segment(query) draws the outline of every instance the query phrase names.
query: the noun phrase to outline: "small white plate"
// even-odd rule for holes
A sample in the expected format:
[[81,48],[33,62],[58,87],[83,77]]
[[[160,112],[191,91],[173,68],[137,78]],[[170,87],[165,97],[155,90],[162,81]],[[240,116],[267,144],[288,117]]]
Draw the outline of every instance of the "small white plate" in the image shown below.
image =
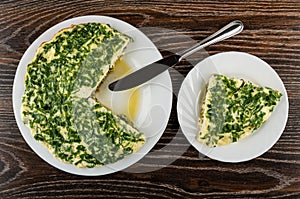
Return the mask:
[[[22,96],[25,90],[24,83],[24,79],[27,66],[33,58],[37,49],[43,42],[51,40],[55,33],[74,24],[78,24],[90,22],[96,22],[109,24],[117,30],[130,36],[134,39],[133,43],[129,44],[125,51],[123,60],[136,70],[146,65],[163,58],[151,40],[140,31],[131,25],[123,21],[114,18],[103,16],[83,16],[64,21],[50,28],[35,40],[26,51],[19,63],[14,80],[13,91],[13,107],[16,120],[21,133],[25,140],[35,153],[51,165],[57,168],[70,173],[90,176],[103,175],[122,170],[137,162],[150,151],[157,142],[163,133],[167,125],[171,110],[172,104],[172,88],[171,79],[168,71],[161,74],[145,84],[141,88],[142,95],[138,113],[135,121],[133,121],[138,129],[144,133],[146,137],[146,141],[142,148],[136,153],[128,156],[118,162],[100,167],[92,168],[78,168],[71,164],[64,163],[57,159],[49,152],[47,148],[35,140],[31,134],[29,128],[25,126],[21,119],[21,114]],[[125,95],[115,93],[111,96],[118,97]],[[128,102],[128,98],[123,100]]]
[[[288,98],[286,90],[282,81],[276,72],[265,62],[257,57],[246,53],[236,52],[226,52],[211,56],[196,65],[189,73],[182,84],[179,93],[177,107],[177,112],[180,125],[184,134],[188,140],[200,153],[213,159],[225,162],[240,162],[250,160],[261,155],[270,149],[277,141],[280,137],[285,127],[288,116]],[[224,146],[219,146],[214,148],[210,148],[196,140],[196,135],[198,131],[198,121],[200,109],[199,106],[199,96],[204,92],[209,79],[212,74],[222,74],[231,77],[242,78],[262,86],[267,86],[280,91],[283,95],[279,103],[276,107],[268,121],[259,129],[255,132],[247,137],[235,143]]]

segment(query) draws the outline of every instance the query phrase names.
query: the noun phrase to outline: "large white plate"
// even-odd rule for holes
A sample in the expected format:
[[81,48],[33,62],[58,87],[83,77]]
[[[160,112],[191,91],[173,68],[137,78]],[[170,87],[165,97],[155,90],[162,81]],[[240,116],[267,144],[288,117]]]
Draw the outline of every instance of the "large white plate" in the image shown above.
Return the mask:
[[[46,147],[35,140],[32,136],[29,129],[22,123],[20,111],[22,100],[22,96],[24,92],[24,79],[27,65],[32,60],[37,49],[43,42],[51,40],[55,33],[64,28],[69,27],[73,24],[77,24],[91,22],[97,22],[109,24],[114,28],[132,37],[135,40],[126,49],[124,57],[125,61],[135,70],[144,66],[161,58],[163,58],[151,40],[140,31],[131,25],[123,21],[114,18],[103,16],[83,16],[64,21],[50,28],[35,40],[26,51],[20,61],[15,76],[13,88],[13,104],[15,117],[21,133],[25,140],[35,153],[39,155],[44,160],[53,166],[67,172],[80,175],[102,175],[111,173],[122,170],[135,163],[150,151],[162,135],[166,127],[170,115],[172,100],[172,88],[171,79],[168,71],[161,74],[142,86],[141,87],[141,101],[137,118],[134,122],[138,128],[145,134],[147,141],[137,153],[130,155],[119,161],[113,164],[109,164],[104,166],[90,169],[86,168],[78,168],[73,165],[64,163],[53,157]],[[117,93],[111,95],[117,97]],[[119,94],[123,97],[122,93]]]
[[[257,57],[246,53],[236,52],[227,52],[214,55],[207,58],[195,66],[189,73],[181,86],[178,98],[177,110],[179,122],[183,132],[187,139],[200,153],[213,159],[225,162],[240,162],[252,159],[261,155],[271,148],[277,141],[281,135],[285,127],[288,116],[288,98],[286,90],[282,81],[276,72],[265,62]],[[210,148],[196,140],[196,134],[198,131],[199,105],[199,96],[204,93],[209,77],[213,74],[222,74],[231,77],[243,78],[262,86],[267,86],[280,91],[283,95],[279,103],[266,123],[258,130],[249,136],[235,143],[229,145],[212,148]]]

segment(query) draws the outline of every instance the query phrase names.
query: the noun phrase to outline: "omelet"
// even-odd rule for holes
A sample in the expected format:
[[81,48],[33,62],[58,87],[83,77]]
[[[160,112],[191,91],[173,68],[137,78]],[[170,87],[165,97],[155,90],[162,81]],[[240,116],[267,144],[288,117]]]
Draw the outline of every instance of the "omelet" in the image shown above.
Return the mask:
[[201,107],[199,122],[199,131],[196,137],[198,141],[210,147],[214,147],[218,146],[227,145],[235,142],[246,137],[261,127],[269,118],[273,110],[280,100],[282,94],[274,89],[266,87],[261,87],[249,81],[236,78],[230,78],[223,75],[213,75],[209,80],[205,97]]
[[95,90],[107,75],[109,71],[113,68],[116,61],[122,54],[127,45],[133,40],[130,37],[112,28],[107,24],[95,23],[87,23],[72,26],[62,30],[55,35],[52,40],[44,43],[38,48],[34,58],[27,67],[25,79],[25,90],[22,100],[22,108],[21,113],[24,124],[29,127],[34,138],[46,146],[55,157],[66,163],[74,164],[78,167],[86,167],[90,168],[116,162],[128,155],[134,153],[144,144],[145,140],[143,133],[138,131],[126,117],[117,115],[102,105],[95,99],[94,94]]

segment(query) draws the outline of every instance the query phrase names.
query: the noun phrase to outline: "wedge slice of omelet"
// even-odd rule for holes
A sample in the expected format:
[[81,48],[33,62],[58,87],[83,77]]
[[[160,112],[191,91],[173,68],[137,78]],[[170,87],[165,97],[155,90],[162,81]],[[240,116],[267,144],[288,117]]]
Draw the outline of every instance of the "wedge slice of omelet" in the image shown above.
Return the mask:
[[246,81],[242,79],[230,78],[223,75],[213,75],[209,80],[206,95],[201,109],[199,123],[199,131],[197,135],[197,140],[202,143],[210,147],[225,145],[236,142],[241,139],[252,133],[263,125],[264,122],[268,120],[277,103],[278,103],[282,94],[268,87],[261,87],[249,81]]

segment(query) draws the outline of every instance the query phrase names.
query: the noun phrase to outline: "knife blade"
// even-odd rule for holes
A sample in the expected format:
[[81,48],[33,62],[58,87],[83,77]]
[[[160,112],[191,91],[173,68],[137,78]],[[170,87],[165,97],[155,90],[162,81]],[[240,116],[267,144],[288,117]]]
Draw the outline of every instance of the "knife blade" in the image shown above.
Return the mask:
[[186,50],[180,55],[172,55],[157,61],[146,66],[118,80],[114,82],[109,85],[109,89],[113,91],[120,91],[129,89],[142,84],[146,82],[165,71],[170,67],[174,66],[183,59],[187,57],[197,51],[215,43],[226,39],[235,35],[239,33],[243,30],[243,24],[240,20],[235,20],[222,28],[216,32],[190,48]]
[[135,87],[144,83],[148,81],[153,78],[159,74],[160,74],[169,68],[175,65],[179,62],[181,56],[177,55],[172,55],[165,58],[161,59],[142,68],[118,80],[110,84],[109,85],[109,89],[115,91],[120,91],[129,89]]

